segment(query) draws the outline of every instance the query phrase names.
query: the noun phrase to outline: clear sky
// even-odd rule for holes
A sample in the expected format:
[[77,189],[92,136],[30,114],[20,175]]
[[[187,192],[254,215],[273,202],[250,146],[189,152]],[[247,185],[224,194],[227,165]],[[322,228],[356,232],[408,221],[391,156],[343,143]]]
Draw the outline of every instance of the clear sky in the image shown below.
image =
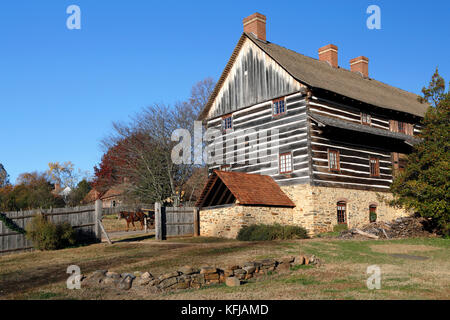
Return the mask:
[[[73,0],[3,0],[0,5],[0,116],[1,122],[0,159],[14,182],[20,173],[46,169],[49,161],[72,161],[77,168],[91,171],[101,158],[100,140],[111,131],[111,122],[126,119],[153,102],[172,103],[187,98],[194,83],[208,76],[218,79],[242,32],[242,19],[256,11],[267,15],[267,40],[317,59],[317,48],[333,42],[339,49],[339,66],[349,68],[349,59],[362,55],[369,57],[369,74],[373,78],[418,94],[423,86],[427,84],[437,65],[446,81],[450,81],[450,1],[275,1],[227,1]],[[73,3],[81,8],[81,30],[68,30],[66,8]],[[381,30],[369,30],[366,25],[368,5],[377,4],[381,10]]]

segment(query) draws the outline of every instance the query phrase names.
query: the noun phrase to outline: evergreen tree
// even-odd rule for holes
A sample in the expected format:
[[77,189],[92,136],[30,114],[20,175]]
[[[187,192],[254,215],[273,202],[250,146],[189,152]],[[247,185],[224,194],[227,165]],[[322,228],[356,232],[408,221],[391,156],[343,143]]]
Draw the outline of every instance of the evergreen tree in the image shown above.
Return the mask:
[[447,236],[450,232],[450,207],[449,200],[450,170],[449,166],[450,162],[450,91],[445,92],[445,82],[436,69],[428,88],[422,88],[423,96],[420,100],[431,104],[422,122],[423,128],[420,136],[422,140],[408,157],[407,165],[404,171],[395,176],[391,189],[394,195],[393,204],[417,212],[420,216],[428,218]]
[[2,188],[10,184],[9,180],[9,176],[6,170],[2,164],[0,162],[0,188]]

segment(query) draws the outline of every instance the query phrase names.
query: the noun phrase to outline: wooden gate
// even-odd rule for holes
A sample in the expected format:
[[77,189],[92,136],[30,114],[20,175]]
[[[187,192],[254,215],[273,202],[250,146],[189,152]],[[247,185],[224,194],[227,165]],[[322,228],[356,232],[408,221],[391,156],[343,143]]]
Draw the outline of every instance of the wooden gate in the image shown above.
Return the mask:
[[164,240],[168,237],[183,236],[199,236],[198,213],[198,209],[194,207],[162,207],[160,203],[155,203],[155,238],[158,240]]

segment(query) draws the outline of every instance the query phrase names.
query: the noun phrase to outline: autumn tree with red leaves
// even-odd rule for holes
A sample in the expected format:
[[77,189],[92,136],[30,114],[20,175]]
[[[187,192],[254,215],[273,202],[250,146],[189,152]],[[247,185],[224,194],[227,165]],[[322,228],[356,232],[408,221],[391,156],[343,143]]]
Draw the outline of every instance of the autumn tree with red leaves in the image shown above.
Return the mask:
[[92,185],[98,192],[103,193],[113,186],[122,183],[125,177],[123,171],[124,165],[126,165],[126,161],[127,153],[125,147],[125,141],[118,141],[116,144],[109,148],[103,156],[99,165],[94,167],[94,179]]
[[[158,201],[163,202],[168,199],[175,199],[182,194],[187,194],[190,199],[194,198],[193,194],[198,193],[198,189],[203,187],[203,181],[197,173],[193,179],[189,179],[199,166],[192,164],[176,164],[172,162],[171,154],[176,142],[172,141],[172,133],[177,129],[186,129],[193,133],[194,122],[205,104],[214,87],[213,79],[208,78],[197,83],[192,89],[190,98],[185,101],[179,102],[172,106],[161,104],[154,104],[145,108],[140,112],[131,118],[130,122],[113,122],[113,132],[101,142],[107,151],[103,157],[99,167],[94,167],[95,173],[94,186],[99,192],[104,192],[113,185],[124,184],[126,202],[152,203]],[[195,186],[198,182],[202,186]]]

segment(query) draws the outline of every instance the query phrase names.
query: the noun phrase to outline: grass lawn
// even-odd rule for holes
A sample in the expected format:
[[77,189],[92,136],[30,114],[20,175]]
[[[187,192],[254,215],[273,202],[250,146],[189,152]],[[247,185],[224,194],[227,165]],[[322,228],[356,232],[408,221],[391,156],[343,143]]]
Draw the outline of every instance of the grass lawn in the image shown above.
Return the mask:
[[[0,299],[240,299],[432,299],[450,299],[450,240],[434,238],[375,241],[364,241],[325,239],[320,238],[304,240],[263,242],[249,242],[212,238],[177,238],[158,243],[151,237],[138,241],[121,241],[109,246],[105,243],[50,252],[29,252],[0,257]],[[314,254],[324,262],[320,267],[299,266],[286,273],[276,273],[253,280],[240,287],[229,287],[217,285],[197,290],[192,289],[160,294],[150,293],[146,287],[135,286],[127,292],[110,289],[92,289],[70,290],[66,289],[66,270],[69,265],[78,265],[84,275],[99,269],[121,272],[150,271],[154,276],[184,265],[199,266],[208,265],[220,267],[234,263],[238,264],[251,260],[280,257],[298,254]],[[369,276],[366,272],[369,265],[378,265],[381,269],[381,290],[369,290],[365,283]]]

